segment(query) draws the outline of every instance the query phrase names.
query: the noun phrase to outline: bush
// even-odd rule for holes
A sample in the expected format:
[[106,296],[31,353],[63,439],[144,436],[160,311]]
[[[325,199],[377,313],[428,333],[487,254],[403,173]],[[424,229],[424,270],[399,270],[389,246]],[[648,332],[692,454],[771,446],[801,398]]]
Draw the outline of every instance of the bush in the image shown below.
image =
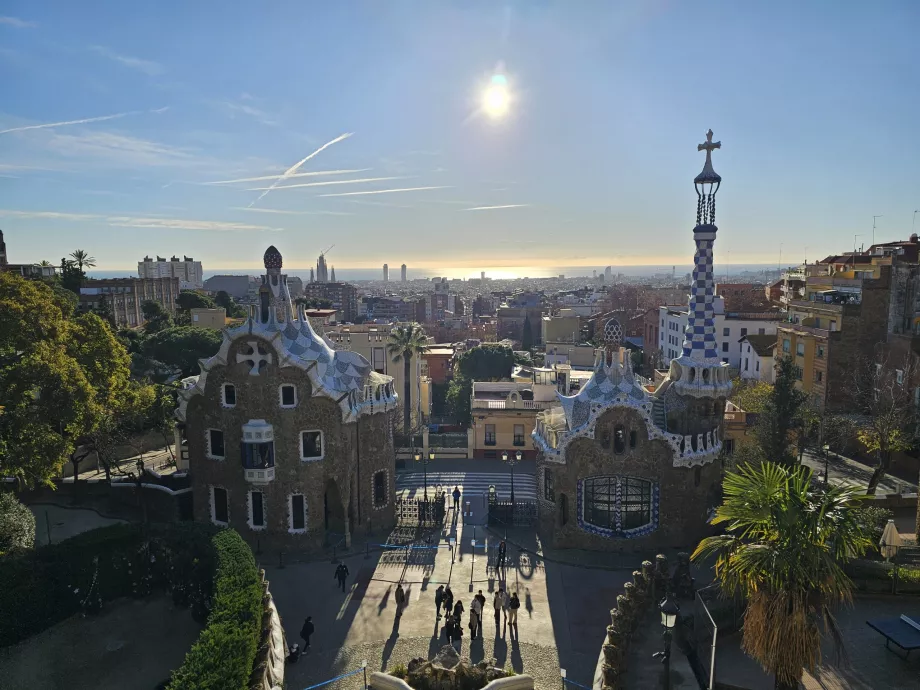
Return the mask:
[[35,538],[35,518],[30,509],[19,501],[15,494],[8,492],[0,492],[0,555],[15,549],[33,549]]
[[234,530],[223,530],[211,540],[216,550],[217,570],[214,581],[213,607],[205,629],[186,657],[181,667],[175,671],[168,687],[172,690],[202,690],[216,688],[228,690],[243,690],[247,687],[261,636],[262,586],[252,551]]
[[883,532],[888,520],[893,518],[893,512],[886,508],[872,505],[868,501],[869,505],[864,505],[859,507],[856,512],[857,518],[862,524],[873,545],[866,554],[866,557],[880,558],[881,556],[878,546]]

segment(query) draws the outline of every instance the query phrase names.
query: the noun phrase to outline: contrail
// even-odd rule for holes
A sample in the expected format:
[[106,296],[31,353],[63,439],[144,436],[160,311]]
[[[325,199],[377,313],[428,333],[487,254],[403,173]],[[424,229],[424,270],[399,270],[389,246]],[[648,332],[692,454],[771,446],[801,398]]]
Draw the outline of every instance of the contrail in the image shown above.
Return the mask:
[[[127,112],[77,120],[26,126],[11,128],[4,130],[0,130],[0,135],[8,133],[30,130],[59,127],[64,126],[90,123],[121,118],[130,115],[139,114],[146,111],[129,111]],[[164,112],[169,106],[145,112],[158,113]]]
[[389,176],[385,177],[363,178],[343,180],[334,180],[296,184],[273,187],[252,188],[246,191],[256,191],[269,190],[273,188],[278,189],[286,189],[335,185],[345,184],[362,183],[402,179],[409,179],[405,176]]
[[255,200],[247,206],[251,207],[263,198],[284,179],[287,179],[297,171],[301,166],[323,150],[332,145],[350,137],[354,133],[345,133],[323,145],[290,168]]
[[337,193],[323,194],[317,196],[321,197],[338,197],[362,195],[382,194],[389,193],[405,192],[451,188],[453,186],[428,186],[424,187],[403,188],[353,192]]
[[[316,171],[297,173],[287,176],[289,178],[311,177],[316,176],[333,175],[352,174],[369,171],[371,168],[363,169],[347,169],[323,171]],[[270,175],[264,176],[209,182],[203,184],[214,185],[275,180],[284,178],[284,175]]]
[[460,210],[465,211],[481,211],[488,210],[505,209],[527,207],[531,204],[508,204],[506,205],[481,206],[463,209]]

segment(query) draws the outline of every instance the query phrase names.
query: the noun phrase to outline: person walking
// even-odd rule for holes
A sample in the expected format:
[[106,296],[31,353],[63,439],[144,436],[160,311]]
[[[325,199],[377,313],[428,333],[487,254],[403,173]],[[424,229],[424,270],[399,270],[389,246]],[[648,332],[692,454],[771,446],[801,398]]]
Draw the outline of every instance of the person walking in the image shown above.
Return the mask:
[[502,608],[504,615],[504,622],[507,626],[508,621],[510,606],[511,599],[508,592],[503,592],[502,601]]
[[461,498],[461,493],[458,486],[455,486],[454,490],[452,494],[454,500],[454,504],[455,514],[459,511],[460,502]]
[[517,614],[520,607],[520,601],[516,592],[511,595],[509,606],[510,611],[509,624],[514,626],[515,630],[517,630]]
[[448,584],[444,591],[443,600],[445,612],[445,616],[451,615],[453,604],[454,596]]
[[398,584],[395,592],[396,612],[396,616],[397,618],[401,617],[403,607],[406,599],[404,591],[401,584]]
[[[471,603],[471,628],[473,631],[473,638],[475,638],[476,634],[481,632],[481,622],[483,610],[483,606],[481,599],[481,591],[474,597]],[[475,627],[472,625],[475,621]]]
[[300,636],[304,641],[304,653],[310,649],[310,638],[314,631],[314,625],[312,622],[312,616],[307,616],[300,632]]
[[454,637],[454,628],[453,617],[449,615],[445,615],[445,620],[444,629],[448,644],[451,644]]
[[500,587],[495,593],[493,597],[493,601],[494,613],[496,625],[500,624],[501,616],[501,611],[504,600],[504,591]]
[[338,581],[340,586],[341,586],[342,592],[346,591],[345,583],[349,573],[348,569],[344,562],[341,562],[336,569],[334,577]]
[[462,629],[462,615],[465,610],[461,600],[457,600],[453,608],[453,614],[456,620],[456,624]]
[[435,600],[436,606],[437,620],[440,620],[441,616],[440,612],[444,598],[444,585],[439,585],[435,592]]
[[506,551],[506,544],[504,540],[501,540],[498,549],[498,566],[499,570],[503,569],[505,565]]
[[475,607],[472,603],[471,605],[470,618],[469,623],[469,627],[471,631],[471,641],[476,639],[477,631],[480,626],[480,619]]

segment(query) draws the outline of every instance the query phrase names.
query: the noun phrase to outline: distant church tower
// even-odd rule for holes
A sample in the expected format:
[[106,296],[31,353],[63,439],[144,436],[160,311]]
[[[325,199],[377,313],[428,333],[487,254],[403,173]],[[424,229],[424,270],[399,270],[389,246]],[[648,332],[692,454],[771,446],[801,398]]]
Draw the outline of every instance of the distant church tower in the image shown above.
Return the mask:
[[336,282],[336,280],[334,266],[331,269],[331,277],[329,282]]

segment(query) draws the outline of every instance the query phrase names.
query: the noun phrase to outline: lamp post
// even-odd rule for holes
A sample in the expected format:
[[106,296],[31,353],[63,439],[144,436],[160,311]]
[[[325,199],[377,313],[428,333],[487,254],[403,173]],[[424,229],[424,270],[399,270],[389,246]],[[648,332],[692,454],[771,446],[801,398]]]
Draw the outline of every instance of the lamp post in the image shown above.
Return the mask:
[[671,646],[673,630],[676,625],[678,615],[680,611],[679,606],[668,595],[661,602],[659,606],[661,618],[661,622],[664,629],[663,637],[665,644],[665,651],[654,653],[653,658],[661,658],[664,665],[664,686],[665,690],[670,690],[671,685],[670,680],[670,662]]
[[829,444],[823,444],[824,460],[824,471],[825,487],[829,487],[829,453],[830,449]]
[[514,483],[514,465],[521,461],[522,457],[521,451],[516,451],[514,455],[511,457],[507,451],[502,451],[502,460],[510,465],[511,483],[511,489],[510,496],[513,507],[515,502]]
[[420,451],[416,450],[414,454],[414,458],[416,462],[422,462],[424,475],[424,500],[427,501],[427,465],[429,461],[434,459],[434,453],[432,452],[427,453],[429,454],[425,458]]

